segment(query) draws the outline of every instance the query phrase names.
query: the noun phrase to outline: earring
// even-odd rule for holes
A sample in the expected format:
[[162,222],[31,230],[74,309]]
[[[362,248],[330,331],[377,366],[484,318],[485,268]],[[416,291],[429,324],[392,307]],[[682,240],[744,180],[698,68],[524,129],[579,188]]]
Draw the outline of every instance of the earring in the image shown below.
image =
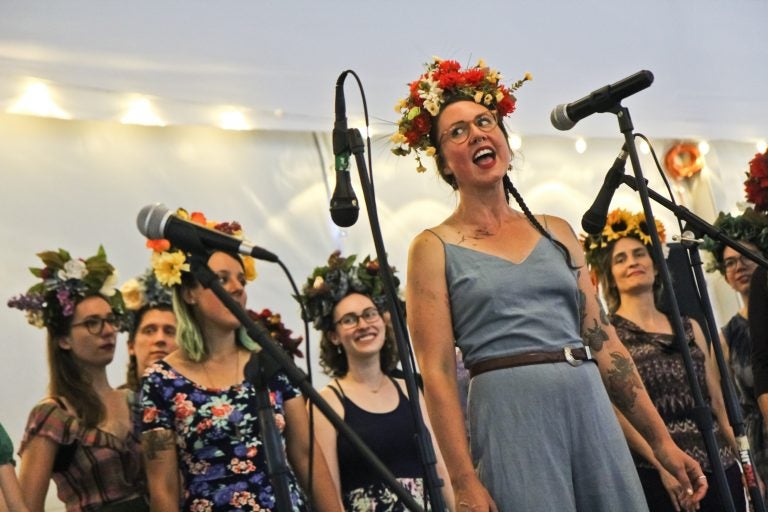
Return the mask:
[[343,351],[341,346],[340,345],[336,345],[336,351],[337,355],[342,355]]

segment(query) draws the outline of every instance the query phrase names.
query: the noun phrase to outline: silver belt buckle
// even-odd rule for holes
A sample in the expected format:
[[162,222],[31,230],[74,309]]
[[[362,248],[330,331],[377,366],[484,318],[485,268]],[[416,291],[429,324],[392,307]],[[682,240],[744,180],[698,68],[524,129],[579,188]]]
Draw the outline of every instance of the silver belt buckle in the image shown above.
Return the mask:
[[[563,349],[566,362],[568,362],[571,366],[576,367],[580,366],[584,361],[574,358],[572,350],[570,347],[565,347]],[[586,354],[589,356],[589,353]]]

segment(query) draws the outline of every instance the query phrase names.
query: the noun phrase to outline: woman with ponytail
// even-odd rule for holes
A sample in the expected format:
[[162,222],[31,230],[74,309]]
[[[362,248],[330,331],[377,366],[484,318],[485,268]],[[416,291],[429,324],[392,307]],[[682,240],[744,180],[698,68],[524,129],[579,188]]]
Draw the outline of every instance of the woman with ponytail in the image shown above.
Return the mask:
[[[650,443],[662,464],[680,481],[685,503],[698,502],[707,487],[699,465],[675,445],[645,391],[630,356],[617,337],[597,299],[597,293],[586,270],[583,252],[570,226],[562,218],[532,214],[508,176],[512,154],[501,119],[515,110],[513,94],[531,75],[508,87],[502,84],[500,74],[483,63],[463,70],[457,62],[435,59],[420,78],[410,84],[410,95],[397,106],[402,114],[393,140],[397,155],[416,154],[419,172],[425,170],[421,157],[434,156],[439,174],[459,195],[459,203],[453,213],[439,225],[417,234],[410,247],[406,292],[407,318],[424,384],[427,410],[454,489],[457,510],[647,511],[637,474],[611,404],[611,400]],[[468,405],[469,437],[465,431],[456,384],[455,344],[460,348],[471,377]],[[507,204],[511,194],[520,210]]]

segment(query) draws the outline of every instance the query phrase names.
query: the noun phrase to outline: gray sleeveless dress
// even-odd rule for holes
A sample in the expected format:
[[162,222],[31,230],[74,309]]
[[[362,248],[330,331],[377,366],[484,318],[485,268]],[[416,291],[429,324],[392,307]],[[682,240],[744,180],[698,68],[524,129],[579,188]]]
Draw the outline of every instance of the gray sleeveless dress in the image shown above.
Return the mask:
[[[469,420],[471,452],[477,473],[501,511],[605,512],[648,511],[640,483],[624,437],[614,413],[596,365],[590,362],[574,367],[565,362],[524,366],[487,372],[473,378],[470,383],[467,415]],[[519,264],[484,253],[444,242],[447,280],[455,339],[468,368],[482,360],[532,351],[554,350],[584,345],[580,336],[579,296],[575,273],[567,267],[562,253],[548,240],[542,237],[527,258]]]

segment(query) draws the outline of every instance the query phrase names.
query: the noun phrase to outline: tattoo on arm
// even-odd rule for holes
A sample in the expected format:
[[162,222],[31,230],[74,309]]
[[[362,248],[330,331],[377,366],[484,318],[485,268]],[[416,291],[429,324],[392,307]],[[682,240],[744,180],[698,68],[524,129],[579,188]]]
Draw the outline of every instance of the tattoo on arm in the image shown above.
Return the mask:
[[638,391],[642,389],[642,384],[635,369],[634,364],[630,358],[618,352],[612,352],[610,355],[613,362],[613,367],[607,372],[606,381],[606,388],[612,402],[624,413],[631,412],[635,404],[638,395]]
[[600,320],[603,325],[608,326],[610,323],[607,313],[603,306],[603,304],[600,299],[598,294],[596,294],[595,299],[598,305],[600,317]]
[[158,452],[170,450],[174,449],[175,445],[175,433],[170,430],[152,430],[154,431],[145,432],[142,436],[141,442],[143,450],[147,460],[153,460],[159,457]]
[[592,320],[595,326],[591,327],[584,327],[583,338],[586,345],[587,345],[592,349],[598,352],[602,349],[604,343],[610,338],[602,326],[598,322],[594,317]]

